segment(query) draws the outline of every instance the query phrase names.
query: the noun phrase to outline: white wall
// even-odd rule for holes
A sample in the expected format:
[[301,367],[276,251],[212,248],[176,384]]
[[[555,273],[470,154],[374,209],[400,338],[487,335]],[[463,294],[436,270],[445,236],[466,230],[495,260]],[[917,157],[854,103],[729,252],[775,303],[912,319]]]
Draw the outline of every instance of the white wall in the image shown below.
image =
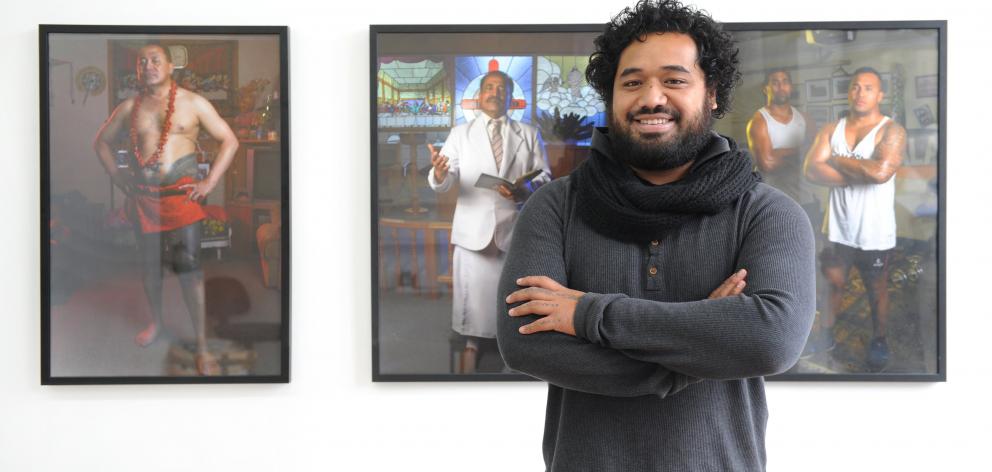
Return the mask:
[[[0,17],[4,72],[1,76],[4,185],[0,186],[5,225],[0,243],[5,253],[0,347],[0,471],[264,470],[540,471],[545,388],[539,384],[376,384],[370,382],[368,106],[368,23],[601,23],[629,2],[616,0],[580,4],[508,0],[502,5],[447,0],[322,3],[260,2],[137,3],[117,0],[21,2]],[[293,382],[287,385],[39,387],[39,209],[37,23],[148,24],[283,24],[290,25],[293,163]],[[767,386],[771,417],[768,430],[769,471],[893,470],[923,471],[954,463],[940,470],[975,470],[989,464],[989,367],[992,318],[987,301],[991,227],[988,207],[992,161],[979,137],[988,135],[986,115],[990,68],[985,57],[990,8],[977,2],[964,9],[930,2],[841,0],[832,2],[804,2],[709,0],[701,5],[725,21],[867,20],[932,19],[944,14],[950,21],[948,152],[948,383],[938,384],[827,383],[772,383]]]

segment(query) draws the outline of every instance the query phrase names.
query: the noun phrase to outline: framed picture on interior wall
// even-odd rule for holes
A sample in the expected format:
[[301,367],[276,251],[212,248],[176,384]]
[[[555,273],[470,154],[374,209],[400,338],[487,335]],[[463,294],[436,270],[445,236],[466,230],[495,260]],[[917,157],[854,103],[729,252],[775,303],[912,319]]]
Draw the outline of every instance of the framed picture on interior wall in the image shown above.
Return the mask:
[[807,80],[805,84],[806,90],[806,101],[811,103],[826,102],[831,99],[831,84],[830,79],[815,79],[811,80]]
[[[496,312],[494,288],[500,272],[500,258],[514,221],[500,228],[484,222],[514,214],[518,205],[501,206],[492,184],[500,182],[521,190],[520,204],[536,186],[568,175],[589,157],[592,128],[607,125],[607,107],[585,80],[585,68],[602,25],[447,25],[443,26],[371,25],[369,74],[372,308],[372,378],[376,381],[497,381],[529,378],[506,368],[495,341]],[[881,270],[860,251],[817,255],[851,269],[836,292],[820,277],[814,334],[797,364],[774,380],[896,380],[937,381],[945,379],[944,320],[944,185],[917,185],[922,178],[944,181],[944,153],[940,151],[926,169],[905,163],[890,181],[897,185],[886,221],[894,225]],[[895,126],[905,126],[906,112],[922,105],[907,95],[904,78],[925,73],[946,75],[946,22],[825,23],[726,23],[739,44],[743,82],[739,90],[762,90],[769,70],[786,71],[792,91],[776,98],[805,113],[799,142],[811,142],[816,131],[835,124],[839,111],[871,112],[871,120],[887,114]],[[836,101],[831,74],[841,66],[869,66],[892,73],[888,104],[847,104],[846,85]],[[825,217],[830,188],[806,181],[801,169],[809,146],[790,153],[782,175],[766,176],[766,181],[780,186],[803,206],[817,229]],[[515,168],[497,171],[492,148],[474,149],[465,144],[467,134],[487,119],[504,117],[515,129]],[[737,93],[733,111],[714,123],[715,130],[745,144],[747,122],[768,100],[763,94]],[[938,150],[944,150],[943,89],[938,97],[926,102],[935,113]],[[457,185],[435,166],[436,159],[457,157],[461,166]],[[501,82],[506,93],[506,107],[486,108],[486,87],[498,89]],[[490,170],[464,163],[488,152],[494,163]],[[883,288],[889,302],[883,314],[871,301]],[[911,203],[912,212],[902,211],[906,201],[936,201],[930,208]],[[793,103],[797,87],[805,88],[804,103]],[[836,247],[826,234],[818,236],[824,247]],[[873,284],[871,296],[866,295],[865,278]],[[488,202],[472,209],[469,201]]]
[[831,88],[831,100],[846,100],[851,79],[851,76],[840,76],[830,78]]
[[924,105],[914,108],[913,111],[914,114],[920,127],[926,127],[935,124],[936,120],[932,110],[928,105],[924,104]]
[[850,108],[848,104],[835,104],[831,106],[831,113],[832,121],[837,121],[847,116],[849,113]]
[[[947,24],[942,21],[925,22],[808,23],[729,25],[738,41],[744,71],[789,70],[794,83],[805,81],[807,90],[818,81],[829,80],[828,99],[806,98],[807,128],[781,129],[779,139],[792,132],[796,142],[812,142],[808,121],[813,121],[824,145],[818,148],[806,144],[782,159],[778,169],[763,173],[764,181],[788,194],[805,209],[818,238],[817,312],[809,339],[796,365],[774,379],[793,380],[869,380],[942,381],[946,379],[945,290],[945,248],[946,90],[941,86],[925,97],[912,88],[917,77],[933,77],[934,86],[945,83]],[[742,142],[747,121],[762,103],[751,103],[739,92],[733,111],[715,124],[717,130]],[[880,182],[865,183],[856,177],[858,168],[880,159],[897,162]],[[854,80],[870,82],[885,94],[862,93],[855,101],[849,101],[848,90]],[[744,74],[742,89],[759,89],[765,79],[764,72]],[[898,155],[881,153],[877,142],[904,137]],[[851,139],[851,122],[866,130],[856,139]],[[857,220],[849,217],[854,214],[869,215]],[[848,133],[838,129],[842,119]]]
[[926,98],[937,97],[938,89],[938,75],[925,75],[923,76],[919,76],[915,78],[916,92],[916,98]]
[[[508,26],[372,26],[370,68],[371,158],[373,266],[373,379],[384,381],[411,380],[522,380],[530,378],[507,369],[496,344],[496,283],[517,209],[538,186],[569,173],[588,156],[593,126],[606,126],[605,104],[585,80],[585,69],[600,25]],[[488,106],[483,89],[503,83],[509,104],[498,115],[507,117],[506,167],[481,168],[476,157],[487,151],[467,146],[468,133],[477,133]],[[446,156],[462,155],[458,186],[432,176],[432,149]],[[512,201],[501,197],[493,186],[501,181],[515,188]],[[490,252],[478,241],[495,241]],[[487,227],[486,219],[500,222]]]
[[[888,95],[889,91],[890,93],[892,73],[880,73],[881,81],[881,90]],[[890,97],[883,97],[884,101]]]
[[936,161],[938,153],[938,138],[936,130],[926,129],[912,129],[907,131],[907,153],[906,157],[909,163],[920,165],[925,165]]
[[828,124],[833,118],[831,107],[830,105],[806,105],[806,113],[817,129],[822,126]]
[[287,28],[279,26],[234,27],[43,25],[39,26],[41,147],[42,384],[205,383],[288,383],[290,360],[289,331],[289,93]]

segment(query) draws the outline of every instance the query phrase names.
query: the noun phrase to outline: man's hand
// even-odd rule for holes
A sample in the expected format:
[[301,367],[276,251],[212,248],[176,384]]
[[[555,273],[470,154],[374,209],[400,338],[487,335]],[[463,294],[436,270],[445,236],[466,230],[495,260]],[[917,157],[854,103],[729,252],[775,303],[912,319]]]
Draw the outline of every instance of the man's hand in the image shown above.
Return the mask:
[[526,276],[517,280],[517,284],[529,288],[524,288],[511,293],[506,300],[507,304],[525,302],[510,310],[509,315],[514,317],[530,315],[539,315],[543,318],[523,326],[518,330],[522,334],[531,334],[544,331],[555,331],[574,336],[574,313],[578,300],[585,293],[579,291],[566,288],[547,276]]
[[192,189],[187,196],[188,201],[198,201],[203,199],[213,190],[217,183],[211,182],[208,178],[195,183],[182,185],[178,188],[185,189]]
[[748,272],[744,269],[740,269],[723,282],[709,295],[708,299],[715,299],[732,296],[735,296],[741,293],[746,285],[745,278]]
[[130,196],[133,190],[133,184],[130,176],[118,170],[110,175],[112,183],[118,187],[126,196]]
[[504,198],[510,200],[516,200],[513,192],[506,184],[502,184],[497,187],[498,194]]
[[440,150],[435,149],[432,144],[426,144],[431,154],[431,163],[432,163],[435,180],[438,184],[442,183],[448,174],[449,164],[449,160],[447,157],[440,155]]

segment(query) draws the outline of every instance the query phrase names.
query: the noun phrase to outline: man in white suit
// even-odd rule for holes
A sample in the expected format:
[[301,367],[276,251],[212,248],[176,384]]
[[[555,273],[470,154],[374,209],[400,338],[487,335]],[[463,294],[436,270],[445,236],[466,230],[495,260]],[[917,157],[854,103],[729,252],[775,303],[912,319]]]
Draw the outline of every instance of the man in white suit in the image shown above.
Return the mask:
[[[481,114],[470,122],[454,127],[440,152],[429,144],[433,168],[428,177],[430,187],[440,193],[457,187],[458,195],[452,226],[451,242],[454,246],[453,277],[453,330],[468,338],[461,356],[460,373],[474,373],[479,344],[477,338],[495,338],[497,321],[496,304],[498,281],[520,203],[538,186],[549,181],[551,177],[540,134],[534,126],[511,120],[507,115],[513,90],[513,81],[502,71],[490,71],[481,80],[478,100]],[[496,189],[479,188],[474,185],[482,173],[498,176],[511,181],[535,169],[542,169],[542,173],[531,181],[530,189],[512,190],[503,184]]]

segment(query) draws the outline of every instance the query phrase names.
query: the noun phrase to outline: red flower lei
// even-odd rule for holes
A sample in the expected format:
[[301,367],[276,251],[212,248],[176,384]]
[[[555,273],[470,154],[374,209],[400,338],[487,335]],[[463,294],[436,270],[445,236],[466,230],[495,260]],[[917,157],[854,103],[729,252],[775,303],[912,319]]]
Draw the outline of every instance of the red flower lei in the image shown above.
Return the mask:
[[137,159],[139,166],[143,168],[154,165],[158,162],[168,138],[172,123],[171,121],[175,108],[175,100],[177,88],[177,83],[173,80],[170,87],[169,94],[169,99],[164,122],[155,152],[149,159],[144,160],[140,151],[138,143],[138,137],[136,123],[137,117],[137,113],[141,105],[143,94],[139,93],[135,98],[130,118],[130,138],[134,154]]

